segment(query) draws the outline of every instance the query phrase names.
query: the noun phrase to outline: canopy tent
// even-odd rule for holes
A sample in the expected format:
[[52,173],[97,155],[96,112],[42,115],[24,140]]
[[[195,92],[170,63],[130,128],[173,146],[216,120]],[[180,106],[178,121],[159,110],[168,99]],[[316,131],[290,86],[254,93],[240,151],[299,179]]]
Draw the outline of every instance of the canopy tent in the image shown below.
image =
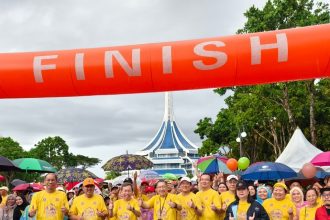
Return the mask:
[[318,154],[322,152],[322,151],[317,148],[310,143],[305,137],[301,130],[297,127],[289,142],[280,156],[277,158],[276,162],[282,163],[285,164],[297,172],[299,172],[301,168],[302,168],[304,164],[309,162]]

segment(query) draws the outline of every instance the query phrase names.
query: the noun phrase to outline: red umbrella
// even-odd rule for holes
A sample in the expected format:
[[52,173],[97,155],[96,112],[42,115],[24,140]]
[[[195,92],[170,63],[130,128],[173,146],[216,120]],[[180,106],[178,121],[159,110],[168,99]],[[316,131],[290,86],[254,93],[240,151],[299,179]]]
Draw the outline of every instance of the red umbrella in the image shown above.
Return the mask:
[[330,151],[326,151],[328,152],[323,152],[315,156],[311,161],[312,164],[318,166],[330,166]]
[[21,184],[13,188],[13,191],[25,191],[29,189],[30,188],[32,188],[34,192],[43,190],[44,188],[44,186],[40,184],[36,183],[24,183],[26,184]]

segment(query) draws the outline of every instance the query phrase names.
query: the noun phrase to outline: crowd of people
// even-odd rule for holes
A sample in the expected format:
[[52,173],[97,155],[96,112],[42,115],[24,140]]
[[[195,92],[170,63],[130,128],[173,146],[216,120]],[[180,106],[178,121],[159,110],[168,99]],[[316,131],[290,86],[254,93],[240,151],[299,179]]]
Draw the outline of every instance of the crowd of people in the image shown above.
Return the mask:
[[66,192],[63,187],[59,187],[56,175],[52,173],[45,176],[44,183],[45,189],[39,192],[26,191],[9,194],[9,190],[6,186],[0,187],[1,198],[0,211],[0,220],[26,220],[30,219],[45,220],[60,220],[64,219],[81,220],[100,220],[104,219],[115,220],[130,219],[135,220],[139,219],[144,220],[198,220],[282,220],[326,220],[330,218],[330,178],[326,178],[323,183],[317,182],[308,188],[304,187],[297,181],[286,182],[280,181],[273,184],[263,184],[256,182],[246,182],[235,175],[229,175],[225,178],[222,174],[212,176],[208,174],[201,174],[196,182],[185,176],[176,181],[159,180],[153,185],[146,181],[137,184],[137,177],[135,173],[133,179],[128,178],[124,180],[122,184],[100,186],[103,194],[97,194],[95,190],[96,184],[94,180],[90,178],[85,179],[80,188],[75,188]]

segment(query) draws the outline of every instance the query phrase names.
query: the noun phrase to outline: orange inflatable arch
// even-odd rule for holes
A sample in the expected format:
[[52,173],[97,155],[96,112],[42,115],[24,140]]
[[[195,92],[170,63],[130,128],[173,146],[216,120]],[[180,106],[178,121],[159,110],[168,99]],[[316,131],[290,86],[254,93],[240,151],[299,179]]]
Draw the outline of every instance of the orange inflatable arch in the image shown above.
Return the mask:
[[330,24],[321,25],[259,33],[183,41],[99,48],[19,53],[0,53],[0,98],[56,97],[136,93],[181,90],[250,85],[326,77],[330,77]]

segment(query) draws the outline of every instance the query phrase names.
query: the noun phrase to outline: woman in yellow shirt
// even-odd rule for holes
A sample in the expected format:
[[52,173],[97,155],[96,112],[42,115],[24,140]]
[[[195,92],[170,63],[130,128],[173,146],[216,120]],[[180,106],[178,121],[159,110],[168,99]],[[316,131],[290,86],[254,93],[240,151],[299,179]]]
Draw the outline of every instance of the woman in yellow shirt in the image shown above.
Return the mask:
[[268,199],[264,201],[262,205],[263,205],[269,216],[271,220],[293,220],[296,213],[295,207],[293,203],[290,199],[286,198],[286,194],[288,190],[286,185],[283,183],[279,182],[274,185],[273,198]]
[[123,198],[118,200],[113,203],[111,201],[108,207],[109,209],[109,213],[110,217],[117,217],[117,219],[126,219],[137,220],[137,219],[141,214],[139,205],[137,200],[133,198],[133,186],[129,183],[123,183],[121,190],[122,192],[122,196]]
[[320,207],[321,206],[320,202],[317,202],[318,193],[317,193],[316,189],[312,188],[309,188],[306,193],[306,197],[307,205],[304,207],[300,209],[299,218],[299,220],[314,220],[315,218],[316,209]]
[[226,211],[226,215],[225,220],[229,220],[233,219],[240,220],[252,219],[257,220],[269,220],[269,217],[267,213],[260,203],[256,201],[250,196],[247,184],[243,181],[238,181],[236,188],[236,200],[230,204]]

